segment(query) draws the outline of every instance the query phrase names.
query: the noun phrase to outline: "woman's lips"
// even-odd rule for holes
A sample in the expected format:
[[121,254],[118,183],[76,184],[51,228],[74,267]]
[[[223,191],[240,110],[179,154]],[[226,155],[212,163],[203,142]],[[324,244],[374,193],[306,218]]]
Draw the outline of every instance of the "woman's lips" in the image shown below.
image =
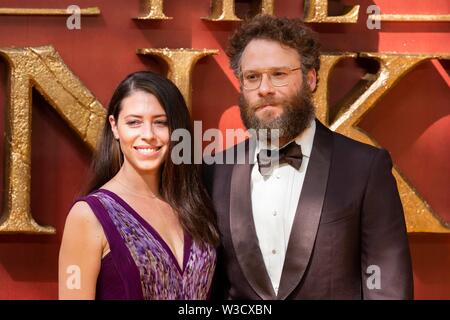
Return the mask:
[[157,153],[158,153],[161,148],[161,146],[135,146],[134,148],[138,153],[146,156],[153,155]]

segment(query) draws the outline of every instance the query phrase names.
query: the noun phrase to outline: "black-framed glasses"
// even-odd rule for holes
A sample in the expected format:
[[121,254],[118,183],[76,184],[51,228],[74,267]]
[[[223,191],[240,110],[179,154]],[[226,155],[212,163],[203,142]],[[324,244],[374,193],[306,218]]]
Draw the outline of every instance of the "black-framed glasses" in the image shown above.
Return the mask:
[[301,67],[292,68],[286,67],[277,67],[275,68],[268,68],[255,70],[251,70],[241,71],[240,80],[244,88],[248,90],[254,90],[260,87],[262,80],[263,74],[266,73],[273,86],[279,87],[289,85],[289,77],[292,72],[301,69]]

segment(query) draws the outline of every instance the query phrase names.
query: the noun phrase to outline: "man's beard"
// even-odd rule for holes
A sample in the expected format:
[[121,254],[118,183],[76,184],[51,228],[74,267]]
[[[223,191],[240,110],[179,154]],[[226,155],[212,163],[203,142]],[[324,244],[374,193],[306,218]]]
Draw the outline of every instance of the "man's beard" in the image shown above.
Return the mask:
[[[309,126],[311,121],[315,116],[315,109],[312,100],[312,94],[311,90],[305,80],[301,89],[292,98],[280,100],[272,97],[261,98],[254,106],[250,107],[247,101],[241,92],[239,99],[239,103],[241,118],[246,128],[256,130],[257,135],[261,129],[266,129],[267,138],[267,143],[270,144],[278,139],[287,142],[292,140],[305,130]],[[256,107],[262,105],[281,105],[283,109],[282,113],[277,117],[266,120],[258,118],[255,113]]]

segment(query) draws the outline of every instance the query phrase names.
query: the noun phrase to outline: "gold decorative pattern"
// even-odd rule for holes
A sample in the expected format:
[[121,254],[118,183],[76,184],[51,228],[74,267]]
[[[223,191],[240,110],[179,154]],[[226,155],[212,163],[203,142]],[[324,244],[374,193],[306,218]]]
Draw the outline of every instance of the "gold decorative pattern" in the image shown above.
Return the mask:
[[[340,111],[331,124],[327,111],[327,89],[319,88],[327,85],[329,73],[335,64],[340,60],[346,57],[353,57],[353,54],[346,53],[341,56],[332,54],[321,57],[325,68],[318,74],[321,79],[313,100],[326,108],[318,110],[319,119],[329,124],[330,129],[362,142],[373,145],[378,146],[378,143],[357,126],[367,112],[374,107],[381,98],[397,84],[399,80],[420,63],[432,59],[450,59],[450,54],[439,54],[431,55],[419,54],[415,55],[407,54],[359,53],[360,57],[376,59],[381,67],[376,75],[368,74],[353,90],[343,104],[338,107]],[[397,181],[401,199],[403,204],[408,232],[421,232],[450,233],[450,228],[445,227],[438,216],[405,178],[394,165],[394,175]]]
[[96,140],[103,125],[106,114],[105,110],[100,103],[71,71],[64,63],[53,47],[49,46],[31,48],[0,48],[0,56],[6,60],[10,70],[9,104],[6,109],[6,152],[4,198],[4,212],[0,222],[0,233],[24,233],[51,234],[55,233],[55,228],[48,226],[41,226],[36,223],[30,211],[31,149],[32,88],[36,89],[92,150],[96,144]]
[[167,48],[161,49],[143,48],[141,49],[137,49],[137,54],[155,56],[164,60],[168,66],[168,73],[167,77],[174,82],[175,85],[179,88],[185,99],[190,112],[192,108],[191,104],[192,102],[192,75],[193,69],[198,60],[204,57],[217,54],[220,51],[209,49],[202,49],[198,50],[194,49],[169,49]]
[[135,19],[140,20],[165,20],[172,19],[172,17],[169,17],[164,14],[163,9],[164,4],[164,0],[141,0],[141,14],[140,16],[135,18]]
[[[74,14],[66,9],[37,8],[0,8],[0,15],[19,15],[24,16],[22,15],[31,16],[69,16]],[[91,7],[80,9],[80,14],[83,16],[91,16],[100,15],[100,9],[97,7]]]
[[343,15],[339,16],[328,16],[328,0],[304,0],[304,21],[308,23],[357,23],[360,5],[357,5],[349,8],[347,13]]

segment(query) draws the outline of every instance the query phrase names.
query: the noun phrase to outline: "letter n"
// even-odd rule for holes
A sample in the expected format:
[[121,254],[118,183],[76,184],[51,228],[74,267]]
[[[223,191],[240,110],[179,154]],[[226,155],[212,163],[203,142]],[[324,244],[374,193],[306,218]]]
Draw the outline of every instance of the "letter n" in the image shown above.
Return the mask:
[[4,190],[4,211],[0,221],[0,233],[17,233],[50,234],[55,233],[55,229],[50,226],[42,226],[38,225],[31,214],[30,203],[31,168],[31,148],[32,88],[36,89],[92,150],[96,143],[96,139],[105,119],[105,110],[97,99],[84,86],[78,78],[69,70],[53,47],[49,46],[31,48],[0,48],[0,57],[5,58],[9,69],[9,82],[8,104],[6,108],[6,144],[5,151],[6,157]]

